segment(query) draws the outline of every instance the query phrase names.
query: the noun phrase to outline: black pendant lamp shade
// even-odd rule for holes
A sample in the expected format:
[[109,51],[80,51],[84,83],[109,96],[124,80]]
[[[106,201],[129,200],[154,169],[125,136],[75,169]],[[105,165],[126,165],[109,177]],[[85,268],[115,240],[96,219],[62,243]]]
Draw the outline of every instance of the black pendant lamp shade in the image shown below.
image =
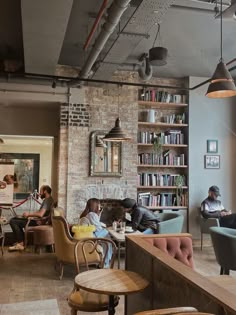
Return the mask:
[[103,141],[107,141],[120,142],[127,141],[131,140],[131,138],[127,136],[123,130],[121,129],[120,122],[121,124],[120,118],[117,118],[115,123],[115,127],[110,130],[108,134],[107,133],[103,139]]
[[222,6],[222,0],[220,0],[220,60],[213,75],[211,79],[211,82],[208,88],[206,95],[210,98],[220,98],[231,97],[236,95],[236,88],[234,82],[234,81],[223,60],[223,30],[222,11],[223,13]]
[[156,66],[162,66],[167,64],[167,56],[168,52],[167,48],[163,47],[152,47],[149,51],[149,60],[151,65]]
[[214,73],[212,77],[211,82],[208,88],[206,95],[210,98],[220,98],[231,97],[236,95],[236,88],[234,82],[234,81],[223,60],[220,60]]

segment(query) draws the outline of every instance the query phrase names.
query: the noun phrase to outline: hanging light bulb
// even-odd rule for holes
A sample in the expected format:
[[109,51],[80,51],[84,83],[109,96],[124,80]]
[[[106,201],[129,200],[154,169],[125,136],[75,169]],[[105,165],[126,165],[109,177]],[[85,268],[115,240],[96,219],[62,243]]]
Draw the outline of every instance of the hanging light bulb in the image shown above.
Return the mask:
[[[127,136],[127,135],[121,128],[121,121],[119,117],[118,117],[115,122],[115,127],[114,127],[107,133],[103,139],[103,141],[118,142],[123,142],[131,140],[131,137]],[[118,85],[118,113],[119,111],[119,87]]]
[[206,96],[210,98],[220,98],[231,97],[236,95],[236,88],[234,82],[234,81],[224,62],[223,57],[223,39],[222,41],[223,35],[222,14],[222,0],[221,0],[220,17],[220,35],[221,41],[220,45],[221,55],[219,62],[213,75],[211,79],[211,82],[209,86],[207,91]]

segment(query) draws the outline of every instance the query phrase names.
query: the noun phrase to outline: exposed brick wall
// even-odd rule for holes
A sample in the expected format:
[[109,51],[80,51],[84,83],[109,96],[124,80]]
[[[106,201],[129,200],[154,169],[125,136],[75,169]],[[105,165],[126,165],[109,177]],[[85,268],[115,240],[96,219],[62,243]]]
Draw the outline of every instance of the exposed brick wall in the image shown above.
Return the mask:
[[[66,209],[68,220],[72,223],[74,218],[78,218],[79,213],[83,210],[88,199],[94,197],[101,199],[121,199],[127,197],[136,198],[137,174],[137,132],[138,128],[137,124],[138,118],[138,88],[125,86],[119,88],[113,85],[106,85],[103,87],[84,87],[80,89],[71,89],[71,104],[67,105],[63,104],[61,108],[60,152],[59,153],[59,205]],[[105,130],[109,131],[113,126],[118,115],[120,116],[122,127],[132,137],[131,141],[123,143],[123,173],[122,177],[93,177],[89,176],[90,145],[89,141],[91,132],[97,130]],[[138,81],[137,74],[132,72],[118,72],[113,79],[127,81]],[[163,78],[160,83],[166,84],[168,80]],[[170,81],[171,85],[177,83]]]

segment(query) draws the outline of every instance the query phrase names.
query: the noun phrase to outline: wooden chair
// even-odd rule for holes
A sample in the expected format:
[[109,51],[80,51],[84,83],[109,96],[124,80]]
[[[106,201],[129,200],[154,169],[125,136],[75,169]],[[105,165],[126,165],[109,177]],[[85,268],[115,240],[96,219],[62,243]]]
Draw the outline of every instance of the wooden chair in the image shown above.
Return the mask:
[[190,314],[192,315],[194,312],[194,315],[197,314],[199,315],[198,310],[192,307],[176,307],[174,308],[169,308],[153,310],[147,311],[139,312],[133,315],[170,315],[179,314],[177,315],[183,314],[185,315]]
[[[113,268],[116,255],[116,247],[115,243],[111,240],[102,238],[89,238],[78,241],[75,247],[75,255],[77,270],[79,274],[80,270],[80,260],[78,254],[80,252],[79,249],[81,249],[87,270],[89,270],[88,257],[88,253],[90,254],[95,252],[100,256],[99,268],[103,269],[108,252],[109,245],[112,247],[112,255],[109,267]],[[76,315],[77,311],[90,312],[94,312],[107,311],[109,303],[109,296],[107,295],[93,293],[83,290],[78,290],[75,286],[68,298],[68,303],[71,308],[71,315]],[[115,307],[118,303],[118,297],[115,297]]]

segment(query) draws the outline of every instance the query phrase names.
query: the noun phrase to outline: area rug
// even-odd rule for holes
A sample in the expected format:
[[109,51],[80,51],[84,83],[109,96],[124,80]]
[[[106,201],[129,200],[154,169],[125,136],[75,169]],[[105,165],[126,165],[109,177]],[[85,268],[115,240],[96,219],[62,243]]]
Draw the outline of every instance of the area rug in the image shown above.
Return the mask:
[[27,302],[23,302],[7,304],[0,304],[0,315],[60,315],[60,314],[58,306],[57,301],[56,299],[49,299],[45,300],[40,300]]

